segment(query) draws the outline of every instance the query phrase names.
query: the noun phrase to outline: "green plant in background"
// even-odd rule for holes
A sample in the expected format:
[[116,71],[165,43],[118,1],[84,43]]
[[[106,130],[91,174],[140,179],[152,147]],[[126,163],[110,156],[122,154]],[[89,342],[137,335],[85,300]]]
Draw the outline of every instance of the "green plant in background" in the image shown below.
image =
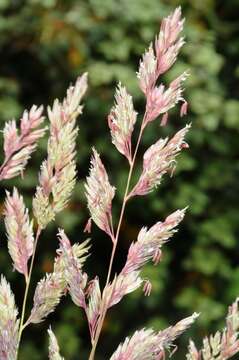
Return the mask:
[[[216,327],[224,315],[226,306],[238,295],[238,199],[238,162],[237,158],[238,126],[238,94],[236,88],[237,77],[238,39],[237,20],[238,2],[205,1],[200,3],[188,0],[181,2],[187,19],[186,30],[187,47],[183,48],[181,59],[164,79],[168,82],[182,71],[189,69],[191,75],[187,82],[186,96],[190,104],[188,121],[193,123],[193,131],[189,136],[191,150],[183,154],[177,170],[177,182],[171,185],[163,183],[156,197],[145,198],[145,206],[140,207],[138,200],[129,205],[127,220],[123,224],[122,232],[121,255],[115,265],[116,272],[123,264],[129,239],[135,238],[142,220],[150,222],[164,216],[168,211],[191,204],[181,231],[167,249],[160,268],[147,267],[145,275],[153,277],[154,290],[149,301],[139,300],[137,293],[121,305],[119,320],[117,312],[112,312],[103,329],[106,334],[111,333],[112,349],[125,332],[132,330],[132,321],[142,326],[141,315],[145,310],[151,316],[147,326],[161,327],[190,312],[197,311],[202,313],[198,323],[198,333],[194,337]],[[135,100],[136,109],[142,110],[142,98],[137,89],[135,75],[137,59],[158,28],[160,20],[176,5],[176,1],[141,0],[135,1],[42,1],[15,1],[0,1],[0,44],[1,48],[0,107],[0,117],[2,122],[19,116],[23,109],[34,103],[49,103],[54,97],[62,97],[65,87],[82,71],[86,69],[90,72],[90,91],[82,120],[83,124],[79,136],[80,149],[78,174],[83,180],[88,159],[88,142],[94,143],[109,166],[113,164],[116,171],[112,175],[117,181],[118,190],[122,193],[125,176],[121,160],[114,153],[108,151],[109,137],[105,136],[107,121],[101,121],[106,117],[112,102],[112,85],[119,80],[126,83]],[[87,348],[85,338],[86,328],[80,313],[66,300],[55,316],[62,324],[55,327],[60,343],[65,343],[66,358],[74,358],[81,350],[83,358]],[[83,181],[77,184],[72,204],[64,214],[58,216],[58,222],[67,232],[72,239],[78,239],[78,233],[83,227],[82,221],[86,214],[86,209],[80,207]],[[44,158],[46,143],[42,141],[30,165],[31,169],[24,180],[15,180],[9,185],[15,185],[26,194],[27,204],[33,194],[37,178],[37,168]],[[56,229],[52,226],[45,232],[39,252],[41,268],[34,276],[35,282],[41,278],[42,272],[51,271],[52,255],[57,244],[52,240]],[[38,359],[36,348],[42,340],[40,327],[31,331],[23,350],[23,356]],[[108,257],[105,253],[110,251],[106,246],[103,250],[100,239],[94,243],[93,252],[101,253],[100,263],[95,256],[89,260],[89,271],[94,264],[94,273],[104,274],[103,266]],[[8,270],[8,259],[3,250],[0,255],[0,268],[20,291],[16,275]],[[149,128],[143,141],[145,149],[155,138],[155,131]],[[172,131],[172,124],[179,126],[180,120],[172,119],[168,128],[162,132],[166,135]],[[137,298],[137,305],[133,316],[129,314],[134,306]],[[99,350],[104,358],[104,342]],[[77,342],[79,333],[82,337],[82,343]]]

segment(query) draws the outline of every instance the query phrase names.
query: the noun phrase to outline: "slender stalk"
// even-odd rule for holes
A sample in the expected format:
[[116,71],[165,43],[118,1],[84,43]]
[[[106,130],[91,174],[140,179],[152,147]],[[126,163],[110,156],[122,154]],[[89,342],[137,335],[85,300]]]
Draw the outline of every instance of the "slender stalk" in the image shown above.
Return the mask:
[[[128,202],[129,188],[130,184],[135,163],[135,161],[139,146],[143,133],[145,127],[144,124],[147,114],[145,113],[138,138],[133,157],[130,167],[126,185],[126,187],[123,199],[120,215],[119,219],[116,233],[111,254],[106,283],[105,288],[108,286],[110,279],[111,276],[113,263],[118,242],[119,235],[126,206],[127,200]],[[107,312],[107,308],[105,309],[104,310],[104,305],[102,302],[101,311],[101,316],[100,316],[95,337],[89,358],[89,360],[94,360],[95,353],[98,342],[101,332],[105,317]]]
[[28,277],[26,279],[26,284],[23,301],[21,316],[20,321],[19,329],[18,346],[17,355],[18,353],[20,344],[23,330],[24,330],[25,326],[24,327],[24,322],[26,307],[27,300],[30,284],[33,267],[36,251],[38,240],[41,233],[41,231],[40,227],[38,227],[34,244],[33,252],[30,265]]

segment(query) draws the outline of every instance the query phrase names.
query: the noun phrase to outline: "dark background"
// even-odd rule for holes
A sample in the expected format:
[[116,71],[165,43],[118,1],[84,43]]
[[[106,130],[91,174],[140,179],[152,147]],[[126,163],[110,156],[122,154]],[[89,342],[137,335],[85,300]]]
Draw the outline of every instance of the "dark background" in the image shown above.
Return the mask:
[[[136,109],[141,115],[144,108],[144,98],[139,90],[135,73],[142,53],[159,29],[161,19],[180,4],[186,18],[185,35],[187,41],[176,64],[163,79],[166,83],[183,71],[189,69],[191,74],[186,83],[186,97],[190,103],[188,118],[179,119],[178,110],[170,113],[169,127],[162,130],[157,120],[147,128],[140,153],[161,136],[170,135],[187,123],[192,122],[192,129],[187,138],[191,148],[180,156],[176,174],[172,179],[166,176],[161,186],[149,196],[134,199],[128,206],[122,229],[114,271],[119,270],[125,259],[129,243],[136,239],[140,226],[153,224],[178,208],[189,207],[185,220],[173,240],[165,246],[163,260],[158,267],[146,266],[145,273],[152,281],[154,289],[150,298],[144,298],[139,290],[123,300],[121,304],[111,310],[106,320],[97,354],[97,359],[107,359],[120,341],[135,330],[144,326],[160,329],[195,311],[201,312],[200,318],[190,331],[181,340],[181,350],[174,356],[178,359],[184,359],[189,336],[193,337],[199,346],[204,335],[222,327],[228,306],[239,294],[239,209],[238,205],[239,145],[238,57],[239,53],[238,25],[239,1],[193,0],[171,1],[149,0],[0,0],[0,122],[3,129],[4,122],[13,118],[19,119],[23,110],[34,104],[51,104],[56,96],[62,99],[69,84],[84,71],[89,72],[89,88],[85,101],[84,113],[81,117],[77,153],[79,179],[70,205],[42,235],[33,276],[29,305],[36,284],[45,272],[51,271],[57,243],[56,235],[58,226],[64,227],[72,242],[81,241],[86,238],[82,231],[88,216],[83,189],[84,178],[88,172],[90,149],[93,144],[101,154],[110,176],[111,181],[118,189],[114,210],[117,218],[127,173],[127,163],[111,144],[106,118],[112,104],[115,84],[120,80],[133,95]],[[24,333],[20,359],[47,359],[47,329],[50,323],[58,338],[65,359],[86,359],[90,345],[85,319],[81,311],[66,297],[57,309],[43,324],[30,326]],[[40,162],[46,157],[46,141],[42,141],[37,152],[33,156],[23,178],[1,183],[1,210],[4,202],[4,187],[8,189],[16,185],[23,194],[29,207],[35,189]],[[92,278],[98,273],[104,283],[111,245],[109,239],[94,226],[92,236],[92,254],[85,267]],[[23,278],[11,269],[11,261],[7,251],[3,222],[1,218],[1,233],[0,272],[5,274],[15,291],[17,304],[21,307],[24,285]]]

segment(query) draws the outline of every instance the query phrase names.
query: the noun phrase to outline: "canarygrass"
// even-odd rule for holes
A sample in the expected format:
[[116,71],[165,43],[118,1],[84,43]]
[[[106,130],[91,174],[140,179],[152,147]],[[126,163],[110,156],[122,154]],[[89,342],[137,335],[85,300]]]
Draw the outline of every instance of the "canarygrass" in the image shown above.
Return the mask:
[[[134,125],[140,119],[134,108],[132,97],[120,83],[116,90],[115,103],[110,112],[108,122],[113,143],[118,151],[125,157],[129,167],[128,176],[118,222],[112,217],[112,208],[116,189],[109,181],[108,173],[96,149],[93,149],[89,173],[85,185],[86,197],[90,215],[85,231],[91,232],[92,222],[103,231],[112,243],[112,249],[105,286],[101,289],[98,277],[90,280],[84,270],[84,266],[90,247],[88,240],[80,244],[72,244],[62,228],[58,231],[59,246],[57,250],[52,273],[46,274],[37,284],[34,295],[32,309],[28,317],[25,312],[38,243],[42,232],[50,222],[55,220],[56,214],[64,210],[70,199],[76,180],[76,139],[78,131],[77,118],[82,111],[81,102],[87,88],[87,73],[78,78],[74,86],[69,87],[65,99],[61,102],[55,99],[52,108],[48,107],[49,133],[47,157],[42,164],[39,176],[39,181],[33,201],[34,220],[30,218],[22,196],[16,188],[7,193],[4,212],[9,252],[14,268],[25,277],[25,288],[22,308],[19,316],[10,286],[3,275],[0,282],[0,359],[17,360],[24,329],[33,324],[41,322],[53,311],[63,296],[70,295],[74,303],[84,311],[88,325],[92,348],[89,355],[90,360],[94,359],[105,318],[109,309],[119,303],[123,297],[142,286],[145,295],[149,296],[152,289],[150,279],[144,279],[141,274],[143,266],[151,260],[156,266],[161,260],[162,246],[173,236],[184,217],[186,208],[174,211],[163,221],[159,221],[149,228],[142,227],[137,238],[131,243],[125,264],[119,274],[112,275],[112,266],[116,255],[117,245],[120,240],[120,232],[127,202],[137,196],[147,195],[159,185],[163,176],[167,174],[172,175],[176,164],[176,158],[183,150],[188,148],[185,138],[190,126],[186,125],[170,139],[160,139],[149,147],[144,154],[142,162],[143,169],[136,184],[131,184],[132,176],[137,158],[138,149],[146,127],[161,116],[161,126],[166,126],[170,109],[181,103],[180,116],[186,115],[187,103],[183,96],[182,85],[188,75],[184,73],[180,75],[167,86],[157,81],[173,65],[184,42],[181,35],[184,21],[181,16],[181,9],[177,8],[173,13],[163,20],[159,34],[143,55],[137,75],[140,88],[145,96],[146,104],[135,148],[130,140],[135,136]],[[4,129],[4,151],[5,159],[0,169],[0,180],[8,179],[22,174],[31,154],[36,148],[38,139],[45,134],[46,128],[42,127],[43,119],[43,108],[33,106],[29,112],[25,111],[20,121],[19,131],[15,121],[8,122]],[[143,329],[138,330],[118,347],[110,359],[115,360],[155,360],[163,359],[168,351],[172,355],[176,350],[174,342],[196,319],[199,315],[195,313],[164,330]],[[223,331],[204,339],[202,349],[198,351],[191,339],[186,360],[221,360],[230,358],[239,351],[238,329],[239,323],[238,300],[229,309],[226,326]],[[55,360],[63,359],[53,331],[49,328],[49,359]]]

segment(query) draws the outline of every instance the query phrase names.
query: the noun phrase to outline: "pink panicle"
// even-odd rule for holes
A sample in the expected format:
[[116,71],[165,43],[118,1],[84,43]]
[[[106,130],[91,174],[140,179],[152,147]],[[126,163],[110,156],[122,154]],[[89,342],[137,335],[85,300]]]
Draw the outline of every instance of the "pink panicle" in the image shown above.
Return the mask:
[[184,19],[181,18],[181,9],[179,6],[174,12],[167,17],[163,19],[161,26],[159,35],[155,38],[155,49],[158,62],[157,66],[158,76],[166,71],[172,66],[176,59],[180,49],[184,43],[183,38],[178,38],[183,29]]
[[13,121],[10,121],[5,124],[4,133],[4,152],[6,157],[9,157],[12,152],[14,152],[14,149],[18,149],[17,148],[19,145],[19,140],[18,131],[15,120],[11,120]]
[[[158,222],[149,229],[143,227],[139,233],[137,241],[131,244],[125,265],[119,275],[115,276],[113,282],[107,285],[103,292],[103,302],[107,309],[121,301],[124,296],[134,291],[140,287],[144,281],[140,276],[141,269],[147,262],[151,260],[156,263],[160,260],[161,254],[161,248],[163,244],[171,238],[173,234],[177,231],[176,226],[182,221],[186,209],[178,210],[172,214],[163,222]],[[143,289],[146,295],[150,296],[151,287],[150,283],[146,281]]]
[[119,345],[117,349],[111,357],[110,360],[125,360],[148,359],[163,360],[165,357],[165,351],[176,345],[173,345],[173,341],[185,331],[194,323],[198,316],[195,312],[193,315],[180,321],[173,326],[168,327],[164,330],[156,332],[151,329],[142,329],[134,333],[131,337],[127,337],[123,343]]
[[171,214],[166,218],[164,223],[166,228],[170,228],[171,229],[178,225],[183,219],[185,212],[187,208],[182,209],[184,210],[178,210]]
[[86,309],[86,313],[92,342],[94,340],[99,318],[100,317],[101,305],[101,301],[102,301],[100,288],[99,281],[98,277],[97,277],[88,283],[88,287],[86,291],[86,294],[88,298],[88,303]]
[[28,270],[27,263],[32,254],[33,250],[34,237],[33,234],[33,223],[29,220],[28,210],[25,206],[23,201],[23,197],[19,195],[19,193],[15,187],[11,196],[7,191],[7,196],[5,204],[5,224],[7,232],[8,240],[8,247],[10,255],[13,261],[14,267],[16,270],[28,277]]
[[36,287],[33,300],[33,307],[30,315],[26,323],[27,325],[31,323],[39,323],[43,321],[47,316],[55,310],[55,308],[59,303],[61,298],[65,293],[63,283],[62,274],[53,272],[53,273],[48,274],[43,278],[39,281]]
[[40,106],[38,109],[36,105],[32,105],[34,106],[31,108],[29,113],[25,110],[21,119],[20,130],[21,128],[21,135],[25,135],[31,138],[35,134],[33,133],[29,134],[31,130],[40,126],[43,120],[42,115],[43,110],[43,106]]
[[[182,96],[181,82],[186,79],[186,73],[182,74],[178,79],[171,83],[167,90],[163,84],[156,86],[159,76],[169,70],[176,60],[179,52],[184,43],[183,37],[179,37],[183,29],[184,19],[181,18],[181,9],[179,6],[175,11],[162,21],[160,31],[155,40],[154,46],[150,44],[149,48],[145,53],[141,61],[137,75],[140,87],[146,97],[147,103],[145,120],[143,125],[145,126],[160,115],[166,113],[180,101],[186,102],[185,101]],[[166,118],[164,116],[161,125],[164,126]],[[176,87],[174,83],[180,79],[180,83]],[[185,108],[181,109],[184,113]]]
[[[78,77],[76,83],[68,88],[67,93],[67,95],[63,102],[63,115],[64,113],[66,117],[75,117],[82,112],[82,105],[78,105],[86,92],[88,84],[88,75],[89,74],[85,73],[83,75]],[[69,121],[68,119],[65,121]]]
[[118,275],[116,275],[113,281],[106,286],[103,292],[103,297],[102,295],[104,305],[107,309],[120,302],[123,297],[139,288],[142,285],[143,281],[139,275],[139,271],[132,271],[128,273],[127,274],[122,272]]
[[184,42],[182,37],[178,39],[179,35],[183,29],[184,19],[181,19],[181,9],[179,6],[173,13],[163,20],[160,31],[158,35],[155,40],[155,50],[151,43],[148,50],[145,53],[140,63],[139,70],[137,74],[139,81],[141,90],[147,95],[154,87],[159,76],[168,70],[172,66],[176,59],[179,51],[182,46]]
[[39,177],[39,182],[33,202],[33,211],[39,225],[43,229],[47,226],[50,221],[54,220],[56,214],[63,210],[67,206],[76,181],[76,139],[78,132],[78,127],[76,121],[78,116],[82,111],[81,100],[87,89],[87,73],[77,78],[75,85],[70,86],[65,97],[61,103],[57,98],[54,102],[52,107],[48,107],[48,115],[50,123],[50,136],[48,141],[47,158],[43,161]]
[[116,90],[115,99],[115,104],[110,113],[108,117],[108,124],[111,132],[112,140],[113,144],[115,145],[119,152],[126,156],[126,157],[130,163],[132,159],[131,156],[131,136],[133,131],[137,116],[137,114],[134,110],[132,98],[127,92],[125,87],[123,87],[120,82]]
[[60,253],[60,254],[64,254],[66,252],[72,252],[72,249],[71,244],[69,239],[66,235],[63,229],[59,229],[58,236],[59,241],[60,245],[60,251],[58,250]]
[[86,308],[85,295],[85,290],[87,283],[87,275],[82,272],[82,265],[75,254],[71,245],[70,241],[63,230],[60,229],[58,235],[60,246],[59,253],[62,257],[63,264],[64,268],[64,276],[66,280],[68,287],[69,292],[71,296],[72,300],[76,305],[81,307],[85,309]]
[[164,85],[156,86],[149,94],[147,98],[146,110],[147,116],[144,122],[144,127],[148,123],[156,119],[159,115],[167,113],[170,109],[174,107],[177,103],[181,101],[181,102],[185,103],[185,99],[183,97],[183,89],[181,85],[186,79],[189,73],[185,72],[171,82],[167,90]]
[[89,209],[92,219],[100,229],[104,231],[108,234],[113,238],[113,230],[111,224],[112,220],[111,219],[112,214],[111,213],[112,200],[115,194],[115,188],[110,185],[107,173],[98,153],[93,148],[93,155],[91,161],[90,173],[85,184],[86,194]]
[[60,243],[60,248],[58,251],[59,255],[57,265],[57,269],[63,268],[64,278],[67,284],[67,287],[73,302],[78,306],[84,309],[87,317],[90,332],[92,341],[93,341],[100,313],[101,298],[101,294],[98,277],[88,282],[88,278],[87,273],[83,272],[82,267],[89,249],[87,240],[81,244],[75,244],[71,246],[70,242],[63,230],[59,230],[58,236]]
[[51,192],[56,180],[55,176],[53,176],[53,169],[51,166],[50,162],[49,162],[46,160],[44,160],[42,164],[40,169],[39,180],[40,186],[41,184],[43,194],[48,197]]
[[129,198],[136,195],[145,195],[152,191],[156,187],[161,183],[162,176],[173,168],[175,167],[175,160],[177,156],[183,148],[189,147],[185,141],[185,136],[191,126],[187,124],[184,128],[177,132],[171,140],[165,139],[160,139],[147,150],[144,155],[143,167],[143,171],[137,183],[129,195]]
[[20,131],[18,131],[15,120],[10,121],[6,123],[3,131],[4,135],[4,148],[5,158],[3,163],[0,169],[0,180],[12,178],[22,173],[32,152],[36,149],[37,141],[44,135],[46,128],[39,128],[45,118],[42,116],[43,108],[41,105],[38,109],[37,106],[33,105],[29,112],[25,110],[22,117],[20,121]]
[[203,346],[199,351],[196,347],[193,341],[191,339],[188,348],[187,360],[194,360],[211,359],[215,358],[216,353],[217,358],[225,360],[229,359],[239,352],[239,332],[238,334],[239,326],[239,309],[238,307],[239,299],[236,299],[234,303],[229,307],[228,312],[226,323],[226,327],[221,331],[217,331],[216,333],[206,337],[203,340]]
[[[239,332],[238,334],[239,326],[239,311],[238,307],[239,299],[235,299],[237,300],[230,306],[229,306],[226,324],[226,327],[222,331],[218,331],[213,335],[204,338],[203,343],[203,347],[199,352],[196,348],[193,342],[194,341],[190,341],[187,359],[191,360],[195,360],[210,359],[214,357],[214,354],[217,354],[217,358],[225,360],[229,359],[239,352]],[[203,357],[200,356],[203,354]]]
[[128,274],[134,271],[140,270],[148,261],[152,260],[156,264],[160,261],[161,255],[161,249],[162,245],[170,239],[177,230],[176,228],[181,221],[183,220],[186,209],[179,210],[176,211],[166,218],[164,222],[158,222],[150,228],[143,227],[139,232],[137,241],[132,243],[129,249],[127,258],[126,263],[121,273],[124,274]]
[[137,76],[139,80],[139,84],[141,89],[146,96],[148,95],[155,85],[157,78],[157,60],[155,56],[154,51],[152,44],[150,44],[149,48],[145,53],[143,56],[142,60],[140,62],[139,70],[137,74]]

